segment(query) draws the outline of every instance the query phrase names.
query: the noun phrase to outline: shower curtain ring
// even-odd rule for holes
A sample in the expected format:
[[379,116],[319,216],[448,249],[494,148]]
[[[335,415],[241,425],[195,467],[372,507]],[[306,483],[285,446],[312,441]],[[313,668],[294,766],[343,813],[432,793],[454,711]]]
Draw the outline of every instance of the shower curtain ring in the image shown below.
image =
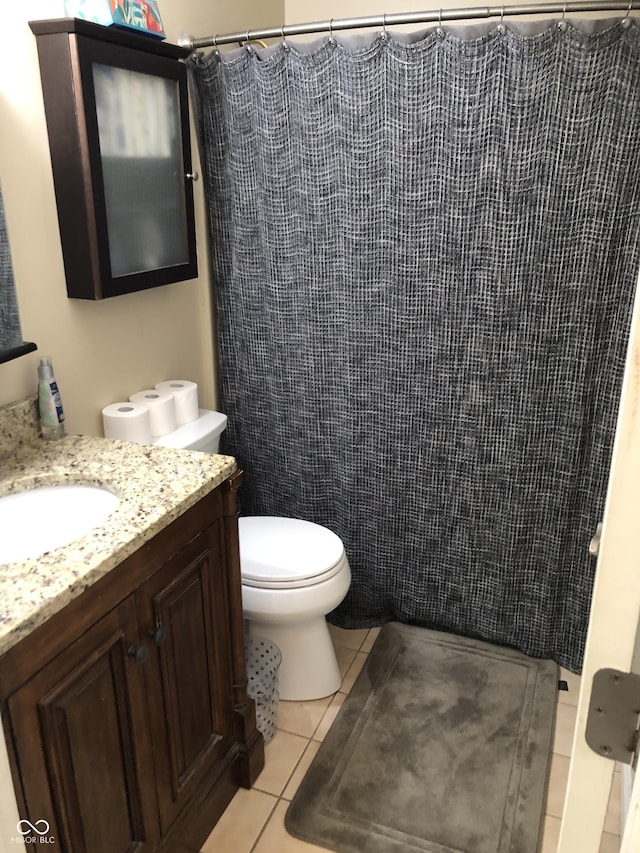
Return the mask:
[[565,31],[567,28],[567,21],[565,20],[566,16],[567,0],[564,0],[563,10],[562,14],[562,18],[560,22],[558,22],[558,27],[561,31]]
[[564,0],[564,4],[562,7],[562,17],[558,22],[558,28],[561,32],[565,32],[568,25],[565,19],[567,14],[567,0]]
[[629,0],[629,4],[625,15],[622,21],[622,26],[626,28],[631,24],[630,13],[632,9],[633,0]]
[[330,34],[329,38],[329,42],[331,45],[335,45],[335,39],[333,35],[333,20],[335,19],[331,18],[329,22],[329,32]]
[[387,12],[383,13],[383,28],[382,39],[385,43],[388,39],[388,36],[386,26],[386,17],[387,17],[386,13]]
[[506,33],[506,28],[503,22],[504,20],[504,5],[502,5],[501,9],[500,22],[497,28],[498,32],[502,35]]
[[444,31],[442,27],[442,8],[440,8],[439,11],[439,17],[438,22],[437,35],[440,39],[444,38]]

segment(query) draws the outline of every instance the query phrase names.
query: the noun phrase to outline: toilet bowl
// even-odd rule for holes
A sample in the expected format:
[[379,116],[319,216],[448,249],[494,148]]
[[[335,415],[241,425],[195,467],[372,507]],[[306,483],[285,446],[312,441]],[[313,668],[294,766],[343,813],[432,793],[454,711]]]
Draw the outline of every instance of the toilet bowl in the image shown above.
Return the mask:
[[[278,691],[282,700],[312,700],[330,695],[340,689],[341,677],[325,617],[344,599],[350,586],[351,572],[342,542],[336,534],[324,527],[306,520],[268,516],[249,516],[238,519],[243,608],[249,636],[268,639],[280,649],[282,656],[278,677]],[[226,415],[200,409],[198,419],[156,439],[153,444],[214,453],[218,452],[219,436],[226,426]]]
[[278,689],[282,699],[309,700],[331,695],[340,688],[341,678],[325,616],[343,600],[350,586],[351,576],[348,560],[339,537],[326,528],[308,521],[290,518],[249,516],[239,518],[239,533],[243,607],[251,635],[265,637],[277,645],[282,654]]

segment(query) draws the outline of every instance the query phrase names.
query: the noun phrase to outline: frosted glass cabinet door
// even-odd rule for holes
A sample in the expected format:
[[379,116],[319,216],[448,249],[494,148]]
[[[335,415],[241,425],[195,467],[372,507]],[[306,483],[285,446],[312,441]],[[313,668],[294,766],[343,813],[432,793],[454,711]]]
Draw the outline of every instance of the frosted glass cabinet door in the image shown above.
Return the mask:
[[152,269],[173,266],[188,261],[188,250],[182,160],[178,87],[175,81],[116,67],[94,63],[93,72],[112,277],[119,277]]
[[197,277],[186,67],[182,61],[188,53],[185,49],[114,27],[105,27],[73,19],[30,22],[37,41],[68,294],[77,298],[100,299]]

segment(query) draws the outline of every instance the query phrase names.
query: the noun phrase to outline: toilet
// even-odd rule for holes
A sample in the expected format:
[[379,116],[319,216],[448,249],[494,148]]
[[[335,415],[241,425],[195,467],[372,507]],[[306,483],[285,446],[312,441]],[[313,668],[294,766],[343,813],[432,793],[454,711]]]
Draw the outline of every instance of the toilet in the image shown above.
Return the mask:
[[[278,691],[282,700],[310,700],[334,694],[341,685],[341,677],[325,617],[345,599],[351,580],[351,572],[341,539],[327,528],[306,520],[268,516],[247,516],[238,519],[243,608],[249,636],[270,640],[281,650],[282,658],[278,678]],[[218,453],[219,438],[227,423],[226,415],[201,409],[196,420],[154,440],[155,445]]]

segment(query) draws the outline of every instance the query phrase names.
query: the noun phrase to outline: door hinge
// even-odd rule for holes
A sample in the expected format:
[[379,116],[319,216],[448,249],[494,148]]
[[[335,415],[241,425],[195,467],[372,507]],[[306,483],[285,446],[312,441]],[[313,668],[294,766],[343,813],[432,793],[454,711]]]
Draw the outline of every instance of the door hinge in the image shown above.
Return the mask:
[[638,756],[640,736],[640,675],[611,669],[601,669],[594,674],[585,735],[588,746],[599,755],[636,767]]

